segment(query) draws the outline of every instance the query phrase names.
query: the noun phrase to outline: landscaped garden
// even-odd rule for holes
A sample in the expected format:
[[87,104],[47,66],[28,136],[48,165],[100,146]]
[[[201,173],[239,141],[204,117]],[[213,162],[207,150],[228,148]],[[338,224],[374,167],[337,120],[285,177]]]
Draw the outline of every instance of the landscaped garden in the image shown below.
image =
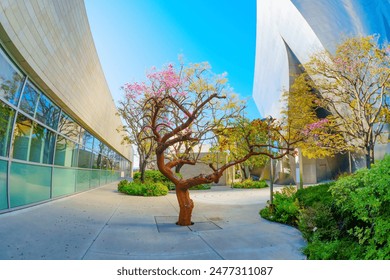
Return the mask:
[[251,179],[247,179],[240,182],[236,182],[232,184],[232,188],[236,188],[251,189],[256,188],[256,189],[269,187],[265,180],[261,180],[257,181]]
[[280,192],[274,194],[274,209],[272,213],[269,206],[259,211],[262,217],[272,221],[288,224],[298,228],[302,233],[308,244],[303,251],[309,259],[390,259],[390,156],[386,156],[383,160],[373,165],[371,169],[362,169],[349,176],[343,176],[334,182],[313,186],[296,191],[295,187],[286,187]]
[[[175,190],[175,185],[159,171],[155,170],[145,170],[145,179],[142,183],[140,179],[141,175],[140,172],[135,172],[133,177],[133,181],[129,181],[125,180],[120,181],[118,185],[118,191],[129,195],[140,196],[162,196],[167,195],[170,190]],[[189,189],[194,190],[207,190],[211,188],[211,184],[200,184]],[[178,173],[177,176],[181,176]]]

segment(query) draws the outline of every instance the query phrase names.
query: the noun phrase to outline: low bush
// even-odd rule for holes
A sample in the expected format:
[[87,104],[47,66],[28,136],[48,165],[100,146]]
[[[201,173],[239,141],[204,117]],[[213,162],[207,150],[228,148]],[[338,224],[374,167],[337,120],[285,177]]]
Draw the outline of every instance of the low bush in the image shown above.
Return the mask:
[[161,183],[157,182],[158,183],[150,182],[142,183],[137,181],[129,182],[125,180],[122,181],[118,183],[118,191],[129,195],[140,196],[163,196],[168,194],[168,190],[167,186]]
[[335,183],[326,183],[324,184],[320,184],[315,186],[309,187],[303,189],[299,189],[296,193],[296,197],[298,200],[301,208],[304,208],[311,207],[316,204],[320,203],[321,204],[331,204],[333,200],[331,193],[329,192],[329,188]]
[[370,170],[364,169],[357,171],[354,175],[340,177],[335,183],[325,184],[314,186],[300,190],[295,193],[287,188],[280,193],[274,193],[274,210],[268,206],[260,211],[261,216],[270,220],[297,226],[309,243],[303,251],[309,259],[390,259],[390,156],[386,156],[383,160],[373,165]]
[[260,211],[260,215],[264,218],[273,221],[291,225],[296,226],[298,221],[299,205],[295,197],[296,191],[295,187],[285,187],[279,192],[274,192],[273,203],[273,207],[269,206]]
[[190,188],[190,190],[207,190],[211,189],[211,184],[200,184],[202,185],[198,185]]
[[386,156],[383,160],[374,164],[370,170],[366,169],[360,170],[351,176],[339,179],[330,189],[336,205],[339,210],[344,234],[356,241],[359,245],[365,249],[362,256],[366,259],[390,259],[390,156]]
[[[156,182],[162,183],[167,186],[169,190],[173,190],[175,189],[175,185],[166,177],[158,170],[146,170],[144,176],[145,182],[151,182],[158,183]],[[133,180],[136,181],[140,181],[141,173],[139,172],[135,172],[133,176]]]
[[232,188],[243,188],[247,189],[252,188],[264,188],[268,187],[268,186],[265,180],[255,181],[254,181],[251,179],[247,179],[242,182],[237,182],[232,184]]

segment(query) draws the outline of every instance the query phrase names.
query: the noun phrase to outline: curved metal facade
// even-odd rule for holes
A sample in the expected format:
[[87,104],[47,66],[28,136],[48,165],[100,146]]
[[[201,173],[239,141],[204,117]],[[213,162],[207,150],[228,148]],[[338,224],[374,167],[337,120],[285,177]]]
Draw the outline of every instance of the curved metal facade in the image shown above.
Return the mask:
[[262,117],[269,115],[276,116],[280,114],[280,101],[282,90],[288,90],[290,81],[289,74],[294,71],[296,63],[287,57],[293,53],[299,63],[306,63],[311,54],[325,49],[332,52],[337,44],[345,37],[349,36],[379,34],[383,40],[390,39],[390,0],[261,0],[257,0],[257,30],[256,55],[253,97]]
[[[386,41],[390,39],[390,0],[261,0],[257,0],[257,27],[256,50],[253,97],[262,117],[270,115],[277,118],[280,114],[282,104],[281,99],[283,91],[288,90],[292,80],[289,75],[299,72],[298,65],[307,62],[312,54],[324,50],[333,52],[337,44],[341,42],[343,38],[352,36],[378,34],[382,40]],[[300,165],[305,183],[314,183],[318,181],[328,179],[341,169],[340,164],[345,163],[345,159],[339,159],[334,162],[330,159],[324,159],[310,160],[300,157]],[[377,145],[376,154],[379,158],[390,151],[390,145]],[[296,169],[295,162],[290,162],[291,170]],[[296,174],[290,174],[295,178]]]

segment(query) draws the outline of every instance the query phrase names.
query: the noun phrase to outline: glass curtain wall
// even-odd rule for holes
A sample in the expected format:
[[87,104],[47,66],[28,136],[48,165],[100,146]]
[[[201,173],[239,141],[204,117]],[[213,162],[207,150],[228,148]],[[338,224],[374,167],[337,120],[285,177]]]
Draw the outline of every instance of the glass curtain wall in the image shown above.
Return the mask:
[[91,133],[77,123],[43,93],[9,58],[0,46],[0,212],[13,208],[23,206],[82,191],[118,180],[122,177],[130,175],[130,162],[105,144]]

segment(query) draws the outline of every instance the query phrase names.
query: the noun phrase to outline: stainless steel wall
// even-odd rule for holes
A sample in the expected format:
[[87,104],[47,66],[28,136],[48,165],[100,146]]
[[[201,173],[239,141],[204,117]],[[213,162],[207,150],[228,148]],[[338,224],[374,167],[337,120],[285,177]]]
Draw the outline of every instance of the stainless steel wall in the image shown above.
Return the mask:
[[360,35],[379,34],[384,41],[390,38],[390,0],[264,0],[257,0],[257,27],[256,56],[253,97],[259,110],[263,117],[269,115],[278,116],[280,112],[280,100],[282,91],[288,89],[290,68],[287,56],[286,44],[290,48],[300,62],[305,63],[313,52],[324,50],[334,51],[335,47],[344,37]]

